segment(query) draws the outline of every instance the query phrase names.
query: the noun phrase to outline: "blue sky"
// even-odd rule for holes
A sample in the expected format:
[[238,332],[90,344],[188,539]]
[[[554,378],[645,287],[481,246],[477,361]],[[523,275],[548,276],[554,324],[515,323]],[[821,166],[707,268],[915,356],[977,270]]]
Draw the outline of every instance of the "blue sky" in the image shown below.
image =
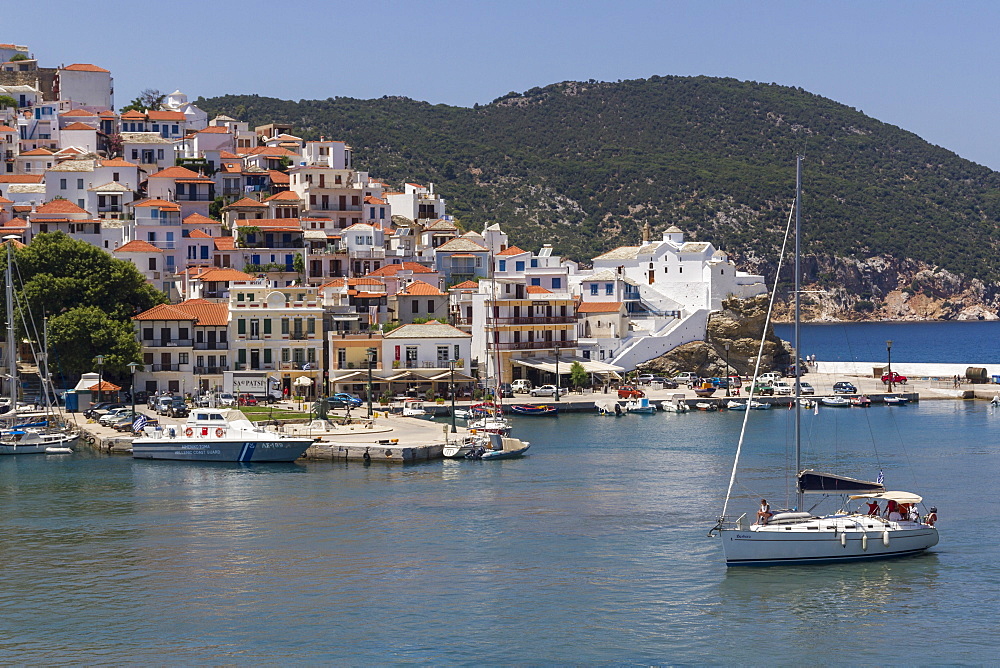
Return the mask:
[[110,0],[90,6],[76,2],[38,0],[8,4],[1,12],[0,41],[28,45],[44,67],[88,61],[113,71],[119,108],[145,88],[181,89],[192,97],[250,92],[287,99],[321,99],[337,95],[362,98],[401,95],[429,102],[468,106],[487,102],[506,93],[567,80],[616,80],[662,75],[710,75],[796,86],[848,105],[993,169],[1000,170],[1000,61],[995,34],[1000,21],[1000,3],[977,0],[958,2],[790,2],[674,1],[618,0],[614,2],[515,0],[500,2],[424,0],[415,2],[215,1],[176,0],[154,5]]

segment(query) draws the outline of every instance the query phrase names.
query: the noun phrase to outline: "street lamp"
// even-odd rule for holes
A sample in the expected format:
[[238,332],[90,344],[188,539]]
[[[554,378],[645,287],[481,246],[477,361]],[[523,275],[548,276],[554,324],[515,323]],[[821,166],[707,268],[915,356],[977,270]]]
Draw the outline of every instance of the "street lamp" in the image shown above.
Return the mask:
[[103,377],[103,367],[105,356],[101,355],[97,355],[94,359],[97,364],[99,369],[99,373],[98,394],[97,403],[100,403],[102,395]]
[[730,375],[729,352],[730,348],[730,343],[726,342],[724,345],[724,349],[726,354],[726,397],[730,397],[730,386],[731,382]]
[[560,378],[559,371],[560,349],[557,343],[555,350],[555,355],[556,363],[555,361],[556,386],[555,401],[560,401]]
[[372,367],[377,348],[371,347],[367,348],[367,349],[368,376],[367,385],[367,417],[371,418],[373,413],[372,406]]
[[130,391],[132,402],[132,413],[133,421],[135,418],[135,414],[136,400],[135,396],[136,392],[135,385],[135,374],[137,369],[143,365],[136,362],[132,362],[127,365],[131,373],[131,384]]
[[457,433],[456,420],[455,389],[454,376],[456,360],[450,358],[449,362],[450,372],[450,386],[449,386],[451,397],[451,433]]
[[887,340],[886,342],[888,362],[888,371],[887,375],[888,379],[888,389],[889,393],[893,393],[893,378],[891,366],[891,352],[892,340]]

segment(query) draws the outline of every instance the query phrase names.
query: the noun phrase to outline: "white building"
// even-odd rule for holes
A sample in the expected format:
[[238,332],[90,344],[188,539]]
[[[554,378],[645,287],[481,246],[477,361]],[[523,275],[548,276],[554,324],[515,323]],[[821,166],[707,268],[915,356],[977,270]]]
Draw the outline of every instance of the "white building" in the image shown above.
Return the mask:
[[54,92],[58,99],[71,102],[74,108],[83,108],[95,112],[114,108],[113,87],[113,82],[110,71],[92,64],[75,64],[59,68],[56,73]]

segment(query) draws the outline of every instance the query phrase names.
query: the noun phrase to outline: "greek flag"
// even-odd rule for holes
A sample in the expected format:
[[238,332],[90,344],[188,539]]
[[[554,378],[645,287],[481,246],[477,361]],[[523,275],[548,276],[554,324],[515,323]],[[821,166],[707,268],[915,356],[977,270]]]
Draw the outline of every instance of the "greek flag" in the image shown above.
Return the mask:
[[877,484],[882,485],[884,482],[884,475],[882,470],[880,470],[876,481]]
[[137,414],[134,419],[132,424],[132,428],[134,433],[139,433],[143,430],[147,423],[147,417],[143,414]]

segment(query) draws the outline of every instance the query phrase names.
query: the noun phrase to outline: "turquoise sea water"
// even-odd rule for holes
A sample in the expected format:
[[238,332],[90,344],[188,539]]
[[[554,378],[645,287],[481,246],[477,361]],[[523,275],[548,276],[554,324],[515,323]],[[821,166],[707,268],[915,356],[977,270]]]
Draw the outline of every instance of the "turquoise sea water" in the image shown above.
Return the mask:
[[[742,415],[697,413],[605,418],[589,415],[518,419],[518,434],[533,442],[529,457],[499,462],[440,461],[411,466],[316,463],[269,466],[193,465],[94,455],[0,458],[4,578],[0,596],[0,662],[59,664],[546,664],[555,663],[870,664],[987,663],[1000,645],[994,630],[1000,595],[999,539],[992,529],[993,483],[1000,471],[1000,413],[984,402],[931,401],[899,408],[826,409],[802,416],[806,462],[871,479],[883,468],[888,487],[917,491],[940,510],[941,544],[928,554],[900,560],[838,566],[725,569],[718,540],[705,537],[721,507]],[[734,509],[753,512],[760,496],[783,505],[791,450],[791,411],[753,412]]]

